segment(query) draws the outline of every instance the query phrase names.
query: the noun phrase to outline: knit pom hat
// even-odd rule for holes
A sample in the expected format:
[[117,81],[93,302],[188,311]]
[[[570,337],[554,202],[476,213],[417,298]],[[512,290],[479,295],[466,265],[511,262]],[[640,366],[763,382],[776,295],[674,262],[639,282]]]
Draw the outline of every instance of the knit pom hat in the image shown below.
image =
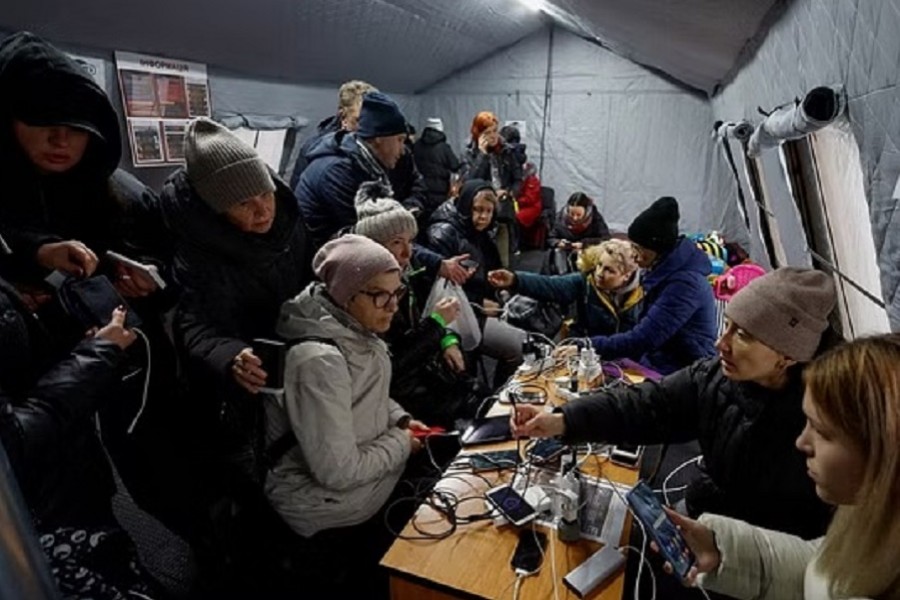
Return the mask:
[[753,280],[736,294],[725,307],[726,316],[754,337],[777,352],[799,362],[806,362],[812,359],[828,324],[828,316],[836,304],[836,292],[832,277],[821,271],[788,267],[783,267]]
[[380,181],[362,183],[355,197],[355,203],[358,220],[353,230],[356,234],[364,236],[384,245],[396,235],[406,233],[414,237],[418,232],[416,220],[412,213],[391,197],[390,191]]
[[444,132],[444,125],[442,119],[437,117],[427,118],[426,123],[424,128],[430,128],[440,132]]
[[338,306],[345,307],[351,298],[363,289],[369,280],[379,274],[394,271],[400,271],[400,267],[393,255],[385,247],[370,239],[356,234],[347,234],[326,243],[314,256],[313,267],[316,276],[323,281],[330,297]]
[[358,124],[357,134],[359,138],[366,139],[408,133],[408,125],[405,117],[396,103],[388,96],[379,92],[368,92],[363,97]]
[[217,213],[221,213],[245,199],[276,190],[275,186],[266,164],[253,149],[220,124],[206,118],[198,118],[188,126],[185,139],[185,156],[187,177],[199,196]]
[[668,252],[674,248],[678,240],[679,207],[675,198],[669,197],[661,197],[637,216],[628,228],[628,237],[634,242],[645,248],[660,253]]

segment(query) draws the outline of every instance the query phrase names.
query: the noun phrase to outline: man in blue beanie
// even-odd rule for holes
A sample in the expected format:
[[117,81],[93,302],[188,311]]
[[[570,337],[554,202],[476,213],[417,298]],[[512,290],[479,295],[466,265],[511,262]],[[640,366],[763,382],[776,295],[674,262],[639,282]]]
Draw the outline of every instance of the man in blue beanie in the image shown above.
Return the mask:
[[407,121],[397,104],[387,95],[375,91],[364,94],[357,129],[353,132],[339,131],[322,137],[307,154],[309,165],[301,176],[294,190],[315,246],[319,247],[340,230],[356,223],[354,198],[361,183],[369,181],[379,181],[392,191],[394,198],[414,212],[421,208],[425,193],[425,185],[406,148],[408,129]]

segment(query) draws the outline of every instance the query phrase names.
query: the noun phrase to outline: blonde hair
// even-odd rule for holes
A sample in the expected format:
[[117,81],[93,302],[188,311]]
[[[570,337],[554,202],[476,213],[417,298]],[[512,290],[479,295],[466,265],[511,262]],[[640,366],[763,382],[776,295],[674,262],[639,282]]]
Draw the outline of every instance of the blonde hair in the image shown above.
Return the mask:
[[900,599],[900,562],[895,551],[900,545],[900,515],[897,510],[900,493],[900,334],[889,334],[859,339],[833,349],[812,362],[803,374],[811,398],[827,423],[839,430],[865,457],[863,480],[854,504],[839,507],[824,540],[818,565],[829,580],[832,597],[861,596],[883,599]]
[[353,80],[343,83],[339,89],[339,99],[338,112],[342,117],[346,110],[351,108],[362,101],[362,97],[369,92],[378,92],[377,88],[367,82],[359,80]]
[[611,239],[603,242],[598,245],[589,246],[580,253],[577,263],[577,268],[585,275],[591,274],[607,255],[615,261],[616,266],[626,274],[633,273],[637,268],[636,253],[632,244],[623,240]]

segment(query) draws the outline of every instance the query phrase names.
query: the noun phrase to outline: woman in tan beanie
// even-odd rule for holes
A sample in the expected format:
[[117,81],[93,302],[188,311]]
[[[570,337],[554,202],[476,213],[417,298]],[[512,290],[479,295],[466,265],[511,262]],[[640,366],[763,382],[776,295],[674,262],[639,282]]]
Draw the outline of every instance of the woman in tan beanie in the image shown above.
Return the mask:
[[701,360],[656,382],[621,388],[569,403],[555,414],[520,406],[514,419],[516,433],[524,437],[564,435],[567,441],[594,441],[641,444],[677,443],[697,439],[703,452],[702,475],[687,488],[685,500],[691,516],[713,511],[760,526],[811,538],[824,534],[831,510],[817,497],[803,457],[794,447],[794,439],[804,427],[802,365],[815,355],[836,300],[832,277],[820,271],[784,267],[755,280],[737,294],[726,308],[726,329],[716,344],[719,357]]

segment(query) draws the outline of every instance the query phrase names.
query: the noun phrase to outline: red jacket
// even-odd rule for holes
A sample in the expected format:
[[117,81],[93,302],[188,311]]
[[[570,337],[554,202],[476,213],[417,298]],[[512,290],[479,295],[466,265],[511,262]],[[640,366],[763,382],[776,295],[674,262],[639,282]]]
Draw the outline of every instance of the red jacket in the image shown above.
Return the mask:
[[516,217],[520,225],[524,228],[529,228],[535,225],[542,212],[541,185],[540,181],[536,175],[531,175],[524,179],[519,197],[517,198],[518,208]]

